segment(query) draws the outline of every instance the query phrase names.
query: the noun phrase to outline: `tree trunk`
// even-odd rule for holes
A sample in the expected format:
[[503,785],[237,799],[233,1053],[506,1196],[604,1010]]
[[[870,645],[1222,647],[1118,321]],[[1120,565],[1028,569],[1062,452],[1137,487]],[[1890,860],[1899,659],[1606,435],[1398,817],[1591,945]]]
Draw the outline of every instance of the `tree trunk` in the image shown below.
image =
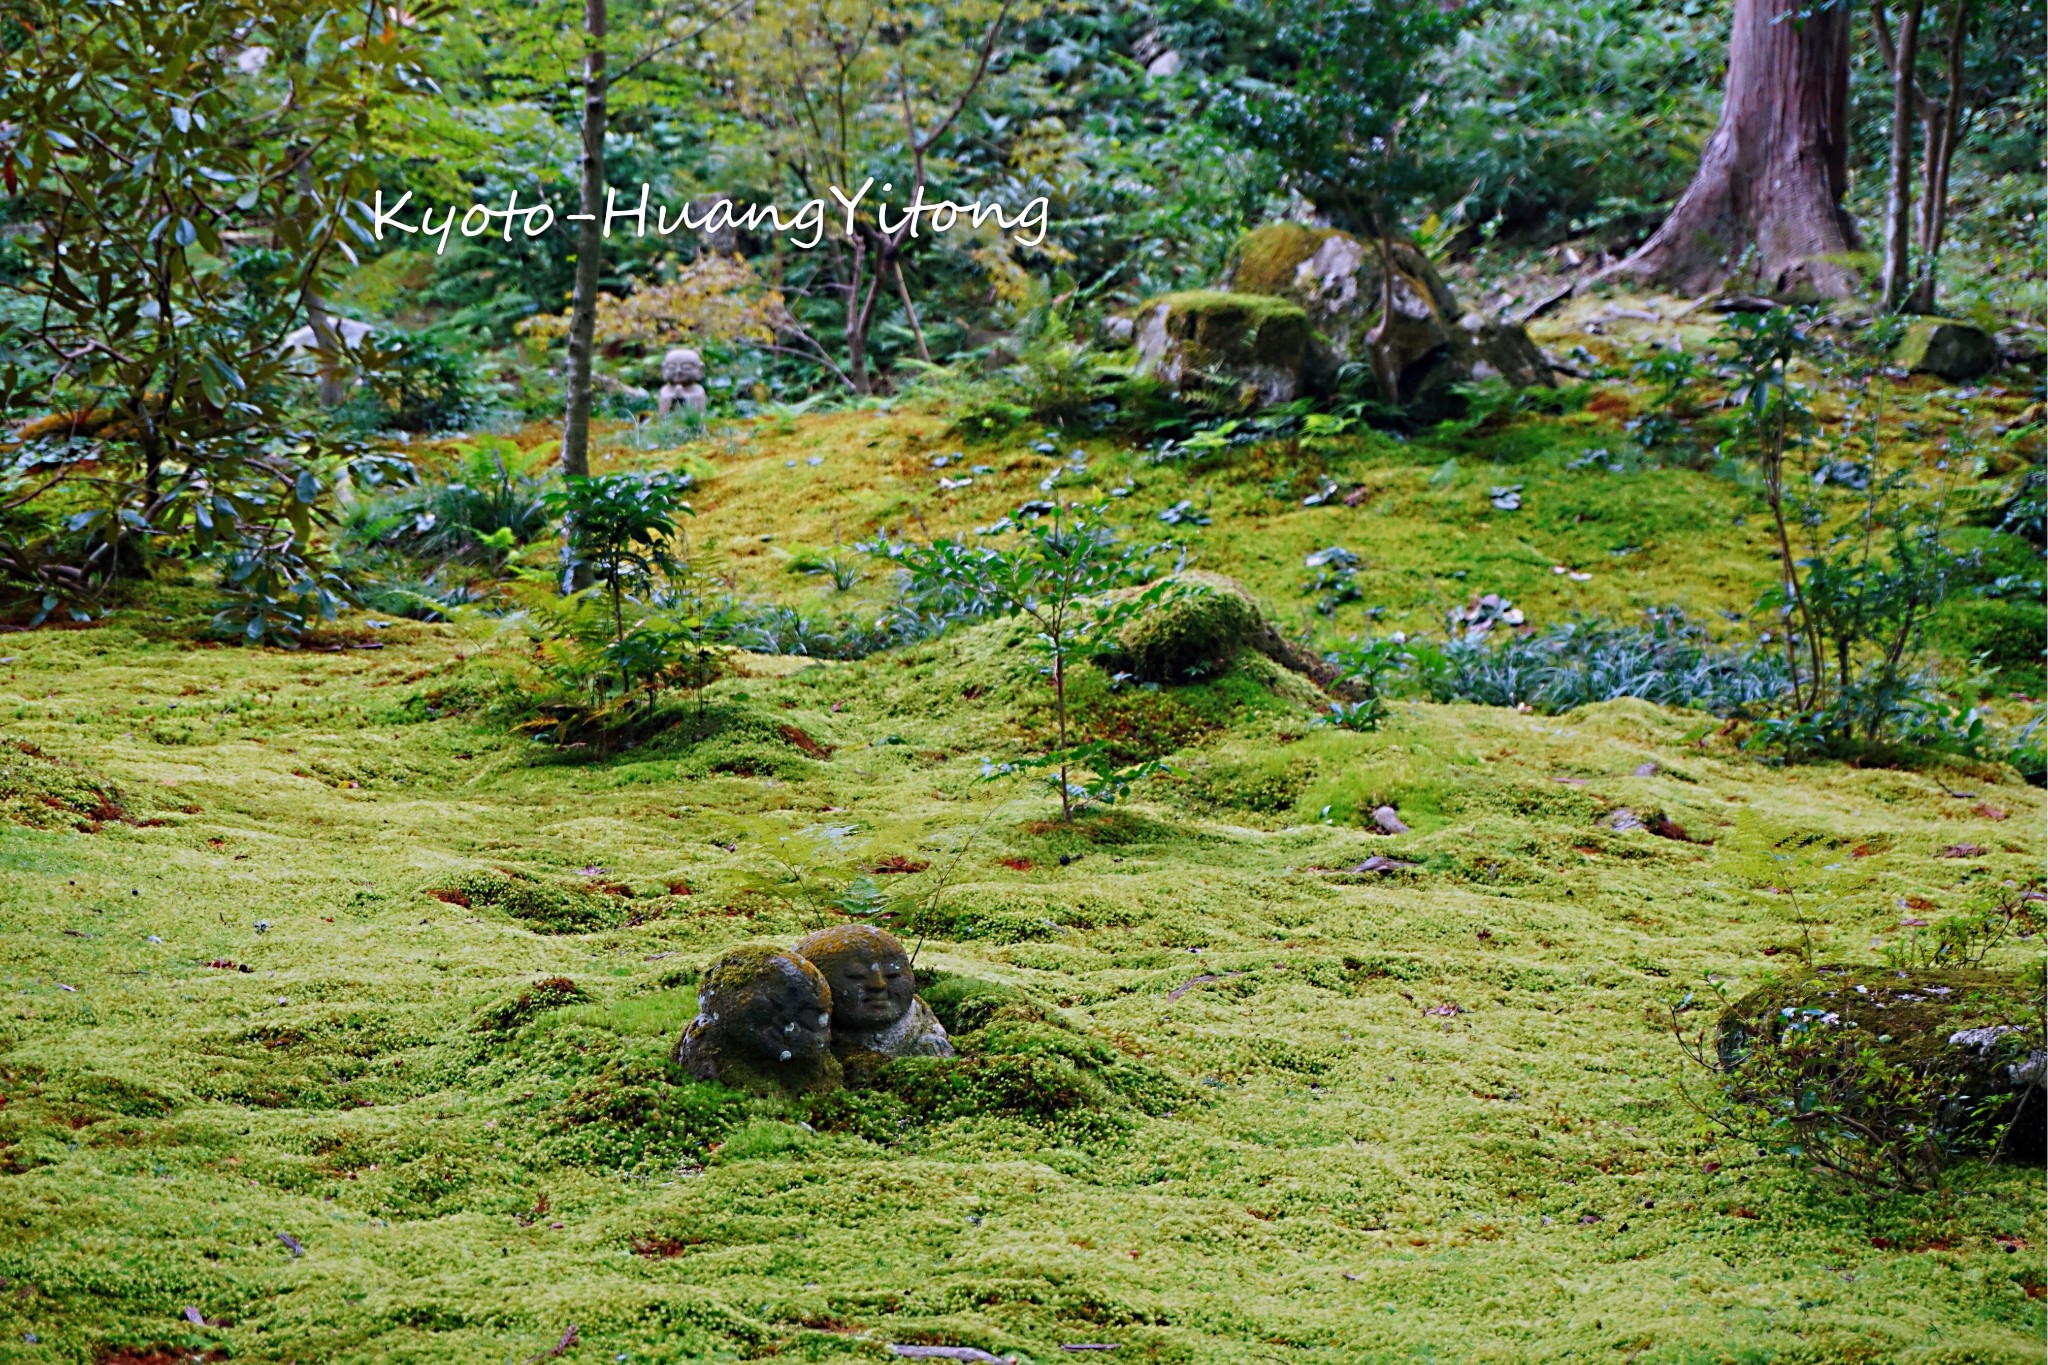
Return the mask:
[[1952,0],[1946,59],[1947,98],[1930,109],[1927,128],[1920,240],[1921,261],[1918,279],[1904,311],[1930,315],[1937,310],[1937,265],[1945,233],[1949,182],[1952,158],[1962,127],[1964,67],[1971,0]]
[[1846,185],[1849,18],[1843,5],[1814,8],[1802,18],[1799,0],[1736,0],[1723,108],[1692,183],[1656,234],[1616,270],[1697,295],[1727,281],[1750,246],[1756,249],[1760,283],[1768,292],[1841,298],[1855,292],[1857,273],[1841,259],[1854,245],[1854,228],[1840,206]]
[[568,396],[561,455],[563,475],[588,476],[588,447],[592,400],[592,356],[597,292],[600,280],[602,249],[601,220],[604,213],[604,144],[607,116],[606,56],[607,0],[586,0],[580,204],[573,300],[568,342]]
[[1906,0],[1892,57],[1892,117],[1880,300],[1885,309],[1895,311],[1900,307],[1911,284],[1911,211],[1915,99],[1915,68],[1919,51],[1918,30],[1924,0]]

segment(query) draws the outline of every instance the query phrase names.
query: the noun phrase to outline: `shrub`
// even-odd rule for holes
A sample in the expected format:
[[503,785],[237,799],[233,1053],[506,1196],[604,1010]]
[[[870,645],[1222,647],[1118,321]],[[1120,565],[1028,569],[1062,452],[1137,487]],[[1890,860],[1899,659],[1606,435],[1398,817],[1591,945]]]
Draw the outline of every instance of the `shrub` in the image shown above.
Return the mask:
[[343,421],[368,432],[392,430],[419,433],[453,430],[471,415],[475,402],[470,361],[430,331],[395,337],[390,343],[374,347],[367,354],[362,384],[336,414]]
[[550,483],[546,475],[535,471],[549,456],[543,447],[524,454],[508,439],[484,436],[464,445],[455,477],[423,480],[419,485],[358,506],[348,518],[348,533],[358,544],[385,548],[412,557],[499,566],[511,549],[548,535],[552,524],[542,495]]
[[1697,708],[1721,715],[1751,713],[1777,701],[1789,688],[1785,664],[1774,655],[1741,647],[1716,645],[1676,607],[1649,611],[1640,627],[1584,619],[1503,640],[1454,641],[1440,648],[1412,646],[1424,689],[1435,701],[1473,701],[1496,706],[1526,705],[1549,714],[1623,697],[1637,697],[1657,704]]
[[1982,970],[1821,967],[1750,993],[1721,1012],[1711,1053],[1702,1031],[1683,1041],[1696,1061],[1715,1073],[1717,1096],[1694,1106],[1719,1127],[1742,1140],[1857,1182],[1901,1191],[1937,1188],[1960,1156],[1984,1152],[2038,1163],[2042,1153],[2043,1008],[2040,982]]

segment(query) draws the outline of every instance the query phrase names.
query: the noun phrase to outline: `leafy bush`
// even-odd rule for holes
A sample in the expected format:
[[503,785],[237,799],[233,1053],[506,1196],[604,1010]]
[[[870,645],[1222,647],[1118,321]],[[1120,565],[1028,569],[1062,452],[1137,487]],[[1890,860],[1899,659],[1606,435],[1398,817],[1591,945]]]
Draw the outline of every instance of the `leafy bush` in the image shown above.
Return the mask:
[[431,331],[395,336],[390,342],[374,344],[364,354],[363,382],[337,412],[337,418],[366,432],[397,431],[424,433],[455,429],[471,416],[476,402],[471,372],[474,362]]
[[417,486],[357,505],[346,520],[349,534],[359,544],[384,548],[418,559],[448,560],[497,566],[512,549],[547,535],[552,524],[544,497],[550,479],[536,469],[550,457],[543,447],[524,453],[505,438],[481,436],[463,446],[459,468],[452,478],[422,480]]
[[338,573],[302,552],[296,534],[288,532],[274,540],[261,535],[259,528],[244,526],[239,541],[220,558],[219,599],[211,623],[216,631],[254,643],[296,648],[313,622],[335,619],[341,606],[353,597],[353,589]]
[[1426,150],[1437,165],[1456,165],[1469,188],[1460,207],[1465,220],[1553,238],[1603,228],[1624,228],[1651,215],[1684,188],[1697,162],[1697,148],[1714,123],[1713,79],[1724,56],[1725,31],[1692,10],[1640,6],[1611,0],[1573,0],[1564,4],[1516,3],[1490,7],[1434,65],[1443,129]]
[[1413,648],[1422,687],[1433,699],[1501,706],[1525,705],[1548,714],[1623,697],[1637,697],[1661,705],[1691,707],[1722,715],[1754,713],[1775,703],[1788,692],[1787,671],[1778,657],[1747,648],[1716,645],[1676,607],[1650,611],[1640,627],[1584,619],[1497,641],[1454,641],[1438,648],[1417,644]]

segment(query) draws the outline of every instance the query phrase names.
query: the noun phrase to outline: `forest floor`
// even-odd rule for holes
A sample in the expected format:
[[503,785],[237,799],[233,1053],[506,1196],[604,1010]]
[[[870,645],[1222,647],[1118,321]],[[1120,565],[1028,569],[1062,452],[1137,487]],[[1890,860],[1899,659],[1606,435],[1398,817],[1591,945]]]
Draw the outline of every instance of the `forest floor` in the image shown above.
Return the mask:
[[[1920,769],[1768,764],[1700,714],[1616,701],[1557,716],[1401,700],[1375,734],[1317,727],[1315,690],[1255,657],[1209,682],[1150,693],[1083,691],[1099,722],[1169,749],[1176,771],[1067,828],[1045,794],[982,777],[1044,729],[1043,693],[998,621],[849,664],[759,657],[708,691],[702,716],[616,756],[538,747],[494,718],[530,647],[512,621],[344,622],[325,649],[258,651],[203,640],[204,588],[162,584],[93,626],[0,636],[0,1173],[0,1362],[887,1360],[890,1343],[965,1344],[1026,1361],[1971,1362],[2039,1361],[2044,1321],[2042,1173],[1973,1162],[1938,1196],[1883,1196],[1830,1183],[1703,1126],[1668,1006],[1714,977],[1732,997],[1795,960],[1872,962],[1908,914],[1958,909],[1988,884],[2039,884],[2048,805],[2007,767],[1959,761]],[[1322,630],[1442,629],[1444,609],[1492,590],[1541,623],[1677,603],[1708,624],[1749,608],[1773,571],[1754,491],[1727,470],[1576,459],[1615,448],[1630,399],[1600,394],[1576,414],[1504,416],[1452,434],[1244,453],[1196,470],[1155,466],[1091,440],[1086,479],[1124,494],[1134,526],[1186,500],[1192,561],[1248,580],[1290,625],[1308,622],[1302,556],[1335,543],[1360,554],[1363,595]],[[935,1114],[880,1097],[786,1105],[683,1082],[667,1060],[703,965],[739,941],[789,942],[821,920],[826,872],[866,874],[834,894],[904,895],[897,923],[967,1052],[1043,1058],[1078,1080],[1068,1096],[981,1090]],[[788,570],[792,555],[873,535],[964,534],[1028,500],[1075,443],[959,446],[928,413],[875,410],[771,420],[686,452],[702,483],[690,532],[699,564],[740,589],[823,605],[879,601],[879,574],[841,594]],[[1730,856],[1748,822],[1809,833],[1814,891],[1798,902],[1753,883]],[[1991,393],[1958,416],[1949,391],[1912,381],[1913,423],[2010,423],[2025,401]],[[621,428],[607,450],[619,464],[682,459]],[[1412,828],[1385,836],[1365,816],[1385,803]],[[2038,943],[2018,943],[1998,963],[2039,970]],[[1624,805],[1665,833],[1602,824]],[[1515,483],[1523,508],[1500,512],[1488,489]]]

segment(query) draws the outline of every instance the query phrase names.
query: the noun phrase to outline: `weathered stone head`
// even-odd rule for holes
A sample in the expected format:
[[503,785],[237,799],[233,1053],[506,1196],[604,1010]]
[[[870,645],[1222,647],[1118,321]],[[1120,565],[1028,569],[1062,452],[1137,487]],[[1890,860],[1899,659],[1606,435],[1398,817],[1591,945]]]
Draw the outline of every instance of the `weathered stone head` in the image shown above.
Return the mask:
[[916,994],[916,977],[905,948],[895,936],[870,925],[850,924],[817,931],[799,942],[795,951],[818,969],[831,989],[833,1049],[844,1063],[864,1068],[890,1058],[912,1055],[950,1056],[954,1052],[943,1026]]
[[765,944],[740,946],[724,954],[706,973],[699,989],[699,1012],[677,1044],[676,1059],[693,1077],[758,1091],[804,1091],[836,1087],[841,1081],[840,1069],[830,1050],[832,995],[819,971],[803,957]]
[[706,375],[705,367],[699,352],[691,348],[672,348],[665,353],[661,369],[662,378],[666,384],[688,385],[701,383]]
[[795,951],[818,969],[831,991],[834,1029],[869,1031],[893,1025],[910,1009],[917,985],[907,951],[896,937],[874,926],[848,923],[816,932],[799,941]]

